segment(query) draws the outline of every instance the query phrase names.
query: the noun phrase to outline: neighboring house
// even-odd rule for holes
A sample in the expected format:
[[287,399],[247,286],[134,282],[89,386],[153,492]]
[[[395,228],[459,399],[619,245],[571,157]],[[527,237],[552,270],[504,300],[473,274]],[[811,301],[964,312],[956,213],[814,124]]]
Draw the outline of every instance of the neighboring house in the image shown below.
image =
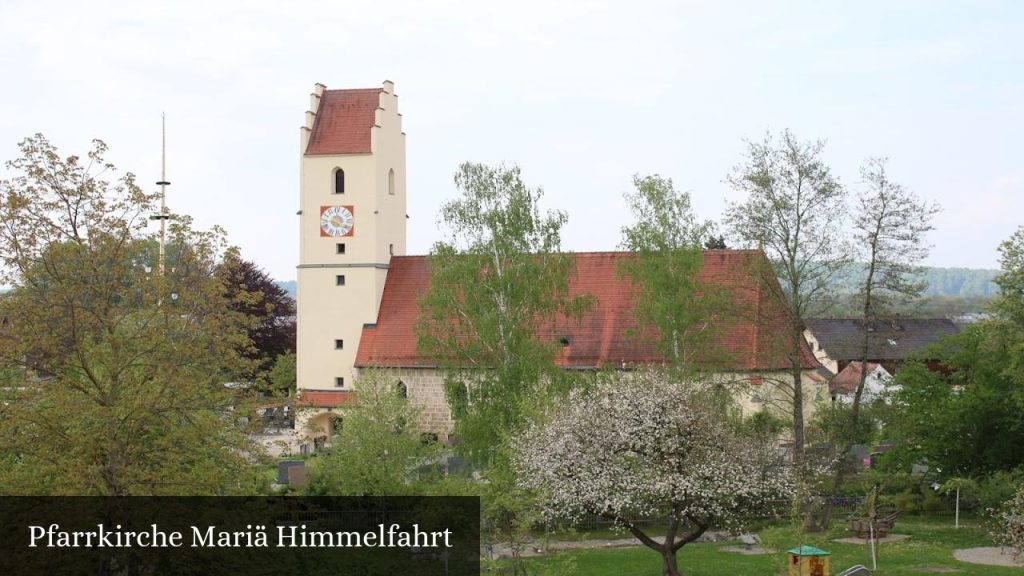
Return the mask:
[[[304,125],[300,129],[300,256],[297,275],[297,369],[298,409],[295,431],[321,445],[356,401],[359,372],[373,367],[391,371],[397,390],[422,408],[423,426],[445,440],[452,424],[439,369],[432,360],[418,353],[415,330],[420,300],[431,280],[426,256],[406,256],[405,136],[393,83],[387,81],[378,89],[330,90],[319,84],[314,87]],[[729,289],[735,294],[735,313],[714,323],[718,349],[727,353],[725,361],[715,364],[722,380],[746,382],[738,397],[747,412],[772,401],[776,382],[790,381],[784,297],[775,278],[765,279],[765,255],[759,250],[713,250],[704,252],[703,279],[714,289]],[[576,273],[571,282],[571,294],[593,294],[595,303],[578,324],[559,318],[540,337],[559,346],[557,364],[568,369],[630,368],[664,362],[649,343],[628,335],[637,326],[634,311],[636,288],[620,274],[619,263],[634,256],[628,253],[575,253]],[[820,366],[807,346],[800,357],[808,415],[817,401],[828,398],[826,382],[816,371]]]
[[[842,404],[852,404],[862,373],[862,362],[855,361],[850,363],[829,382],[829,389],[832,400]],[[892,380],[892,376],[882,365],[868,362],[861,402],[868,404],[882,397],[888,383]]]
[[866,327],[860,319],[814,319],[808,321],[805,336],[819,362],[835,374],[839,374],[852,362],[862,360],[863,335],[868,335],[868,351],[866,360],[871,363],[879,364],[890,374],[895,375],[902,363],[912,357],[919,357],[921,352],[929,346],[959,332],[958,326],[949,319],[918,319],[903,318],[870,322]]

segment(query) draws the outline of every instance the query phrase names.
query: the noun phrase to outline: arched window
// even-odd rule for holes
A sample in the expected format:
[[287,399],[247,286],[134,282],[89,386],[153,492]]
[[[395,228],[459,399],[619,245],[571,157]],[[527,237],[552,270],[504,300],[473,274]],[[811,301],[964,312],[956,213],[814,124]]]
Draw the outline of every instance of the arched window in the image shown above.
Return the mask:
[[334,174],[334,194],[343,194],[345,191],[345,175],[343,169],[337,167]]
[[388,180],[388,191],[390,195],[395,195],[395,174],[393,169],[389,169]]
[[396,390],[399,397],[404,399],[408,397],[408,390],[407,386],[403,381],[399,381],[396,386]]

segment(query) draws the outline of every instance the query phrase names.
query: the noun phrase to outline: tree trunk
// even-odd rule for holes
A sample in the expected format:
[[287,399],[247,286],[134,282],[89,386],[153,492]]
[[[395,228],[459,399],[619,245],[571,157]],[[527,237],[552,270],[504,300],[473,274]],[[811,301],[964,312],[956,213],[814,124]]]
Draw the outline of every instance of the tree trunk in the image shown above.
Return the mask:
[[[792,377],[794,381],[793,396],[793,463],[799,467],[803,461],[805,443],[804,406],[802,384],[802,371],[798,365],[795,365],[792,370]],[[799,354],[799,348],[796,353]]]
[[681,576],[677,563],[677,553],[670,544],[662,547],[661,551],[663,562],[662,576]]

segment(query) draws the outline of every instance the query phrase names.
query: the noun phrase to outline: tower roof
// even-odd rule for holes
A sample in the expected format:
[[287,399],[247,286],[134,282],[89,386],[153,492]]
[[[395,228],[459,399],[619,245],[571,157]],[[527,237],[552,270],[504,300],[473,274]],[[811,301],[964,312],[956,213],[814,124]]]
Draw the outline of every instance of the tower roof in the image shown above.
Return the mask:
[[358,154],[371,153],[371,130],[376,122],[376,111],[380,106],[380,98],[383,88],[324,90],[320,97],[320,101],[305,154],[310,155]]

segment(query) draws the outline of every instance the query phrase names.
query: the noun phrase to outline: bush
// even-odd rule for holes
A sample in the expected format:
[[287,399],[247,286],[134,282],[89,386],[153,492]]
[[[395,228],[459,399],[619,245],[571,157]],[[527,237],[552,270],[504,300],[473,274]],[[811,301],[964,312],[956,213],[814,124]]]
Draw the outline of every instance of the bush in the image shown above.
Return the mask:
[[925,493],[922,505],[922,509],[926,512],[932,513],[939,512],[946,512],[951,510],[951,505],[948,497],[937,492],[930,490]]
[[996,516],[998,526],[996,537],[1001,543],[1014,549],[1015,558],[1020,558],[1024,553],[1024,486],[1021,486],[1013,498],[1004,503]]
[[1012,471],[998,471],[979,482],[979,487],[977,493],[978,506],[983,510],[1000,509],[1007,502],[1013,498],[1024,485],[1024,469],[1020,468]]
[[922,499],[921,495],[909,491],[887,497],[883,497],[882,502],[894,504],[903,514],[917,514],[921,512],[922,508]]

